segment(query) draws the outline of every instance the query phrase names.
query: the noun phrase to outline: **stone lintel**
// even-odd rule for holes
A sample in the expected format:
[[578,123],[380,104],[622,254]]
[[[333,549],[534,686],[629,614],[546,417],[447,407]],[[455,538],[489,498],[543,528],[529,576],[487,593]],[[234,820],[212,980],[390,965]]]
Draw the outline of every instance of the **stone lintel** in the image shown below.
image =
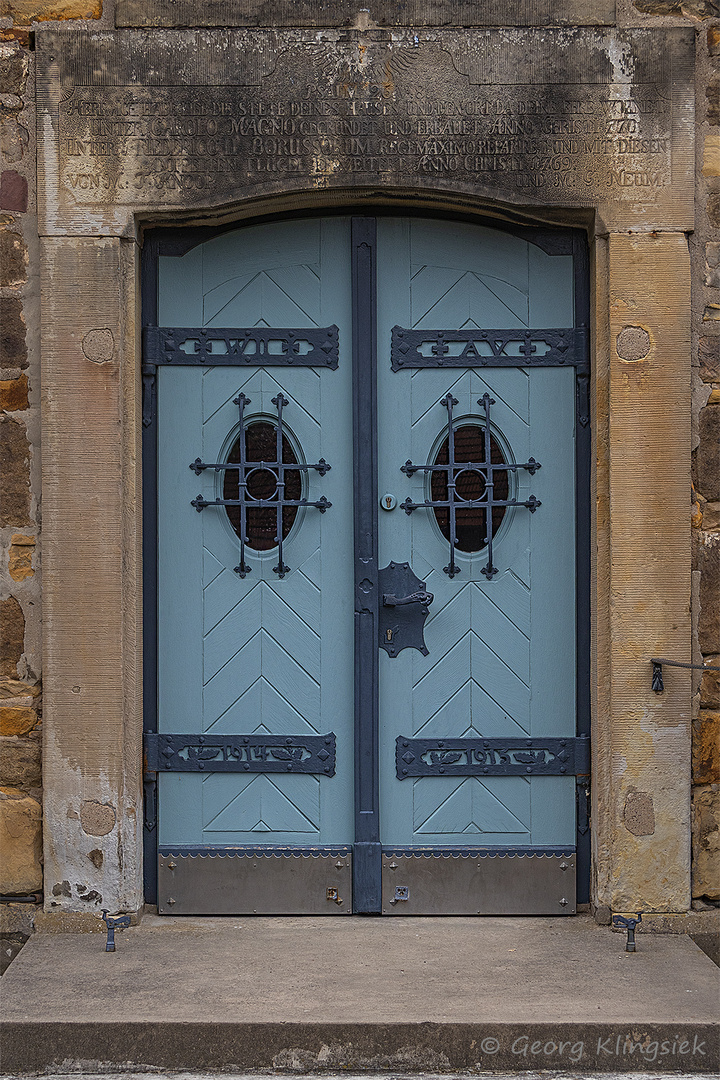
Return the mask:
[[310,30],[217,29],[167,30],[160,41],[143,31],[38,31],[39,207],[41,233],[128,235],[128,218],[232,212],[246,202],[295,194],[297,206],[366,190],[479,200],[489,206],[597,212],[605,230],[693,227],[694,114],[693,97],[694,38],[692,29],[552,28],[326,31],[321,40]]

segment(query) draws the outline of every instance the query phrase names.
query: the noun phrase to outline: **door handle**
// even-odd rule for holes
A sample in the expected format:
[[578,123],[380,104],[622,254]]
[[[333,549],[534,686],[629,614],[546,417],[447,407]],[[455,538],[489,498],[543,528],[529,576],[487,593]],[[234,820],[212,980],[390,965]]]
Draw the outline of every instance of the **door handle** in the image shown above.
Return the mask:
[[383,605],[386,607],[398,607],[416,603],[427,606],[433,602],[434,598],[434,594],[427,591],[421,590],[402,597],[398,597],[393,594],[383,594]]

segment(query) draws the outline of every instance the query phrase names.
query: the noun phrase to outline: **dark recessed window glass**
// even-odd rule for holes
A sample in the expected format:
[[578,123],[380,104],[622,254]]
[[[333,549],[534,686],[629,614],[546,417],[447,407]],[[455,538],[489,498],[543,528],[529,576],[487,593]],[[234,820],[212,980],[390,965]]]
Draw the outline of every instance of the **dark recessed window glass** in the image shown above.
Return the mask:
[[[487,478],[484,429],[478,425],[466,424],[454,430],[455,456],[456,467],[454,471],[456,518],[456,546],[459,550],[470,553],[479,551],[486,546],[486,508],[482,505],[467,506],[463,504],[487,497]],[[436,502],[449,500],[448,469],[431,472],[431,499]],[[499,500],[508,500],[509,472],[495,469],[493,498]],[[436,520],[445,538],[450,540],[450,511],[446,508],[434,508]],[[491,434],[491,465],[502,465],[505,461],[501,447]],[[449,438],[445,437],[433,464],[447,465],[449,460]],[[507,508],[502,506],[492,507],[492,535],[496,534]],[[463,462],[477,467],[463,467]]]
[[[246,491],[246,544],[255,551],[267,551],[277,546],[277,506],[252,506],[256,500],[268,500],[276,504],[279,496],[279,468],[273,463],[277,461],[277,426],[267,421],[259,421],[248,425],[244,434],[246,445],[246,467],[245,471]],[[284,473],[285,488],[284,500],[297,500],[301,498],[302,483],[300,470],[291,469]],[[226,470],[223,489],[223,499],[239,499],[239,470]],[[282,508],[282,539],[286,539],[297,516],[298,508],[291,506]],[[282,463],[287,464],[298,464],[298,459],[287,437],[282,435]],[[226,511],[234,531],[240,536],[240,506],[227,506]],[[234,444],[227,459],[231,463],[240,462],[240,438]]]

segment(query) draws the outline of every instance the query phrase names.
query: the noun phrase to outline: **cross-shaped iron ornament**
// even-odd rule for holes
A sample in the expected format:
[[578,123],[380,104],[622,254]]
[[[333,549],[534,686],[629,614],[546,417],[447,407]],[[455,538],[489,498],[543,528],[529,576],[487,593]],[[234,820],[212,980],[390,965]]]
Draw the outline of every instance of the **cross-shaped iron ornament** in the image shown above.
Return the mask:
[[[485,510],[485,544],[487,548],[487,564],[481,568],[481,572],[489,581],[499,572],[493,561],[493,530],[492,507],[525,506],[532,514],[542,503],[532,495],[526,500],[494,499],[495,475],[502,472],[507,473],[522,469],[533,475],[542,466],[532,457],[524,464],[505,462],[494,464],[491,459],[491,443],[490,410],[495,401],[486,392],[478,402],[484,409],[484,462],[456,462],[455,457],[455,433],[453,425],[453,407],[459,403],[450,393],[439,402],[447,410],[448,463],[444,464],[416,465],[409,460],[401,467],[401,471],[410,476],[419,471],[428,473],[447,472],[448,499],[444,500],[426,500],[422,502],[413,502],[409,497],[400,505],[408,515],[421,508],[441,508],[448,511],[449,525],[450,561],[443,571],[452,578],[461,572],[455,561],[455,551],[457,544],[456,515],[458,510],[477,507]],[[464,499],[457,491],[457,480],[462,472],[474,472],[480,474],[484,484],[483,494],[477,499]]]
[[[332,504],[323,495],[319,500],[285,499],[285,475],[289,470],[300,471],[316,470],[322,477],[332,468],[322,457],[317,464],[288,463],[283,461],[283,408],[289,405],[289,400],[280,393],[271,399],[277,410],[276,443],[276,461],[247,461],[246,456],[246,440],[247,426],[244,409],[252,402],[243,392],[232,402],[239,407],[239,462],[204,463],[198,456],[189,466],[198,476],[206,469],[221,471],[236,470],[238,474],[238,498],[206,500],[200,493],[191,503],[199,513],[208,505],[239,507],[240,560],[234,570],[242,579],[252,571],[245,558],[245,547],[248,542],[247,529],[247,510],[271,506],[276,509],[276,535],[274,539],[278,547],[278,563],[272,570],[282,579],[290,569],[283,560],[283,508],[315,506],[323,514]],[[271,472],[276,478],[275,489],[270,498],[256,498],[248,490],[248,479],[256,472]]]

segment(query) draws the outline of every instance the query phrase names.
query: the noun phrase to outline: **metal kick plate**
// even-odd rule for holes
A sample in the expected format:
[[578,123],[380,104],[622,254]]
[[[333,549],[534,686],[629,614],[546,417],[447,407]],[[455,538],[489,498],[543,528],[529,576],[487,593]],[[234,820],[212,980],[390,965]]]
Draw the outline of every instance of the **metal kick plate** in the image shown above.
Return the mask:
[[173,915],[239,915],[243,914],[314,915],[348,915],[352,913],[352,856],[349,851],[329,852],[275,853],[236,849],[196,849],[191,853],[159,853],[158,892],[158,913]]
[[545,854],[419,853],[412,854],[382,853],[382,913],[390,915],[569,915],[576,913],[576,858],[574,854]]

